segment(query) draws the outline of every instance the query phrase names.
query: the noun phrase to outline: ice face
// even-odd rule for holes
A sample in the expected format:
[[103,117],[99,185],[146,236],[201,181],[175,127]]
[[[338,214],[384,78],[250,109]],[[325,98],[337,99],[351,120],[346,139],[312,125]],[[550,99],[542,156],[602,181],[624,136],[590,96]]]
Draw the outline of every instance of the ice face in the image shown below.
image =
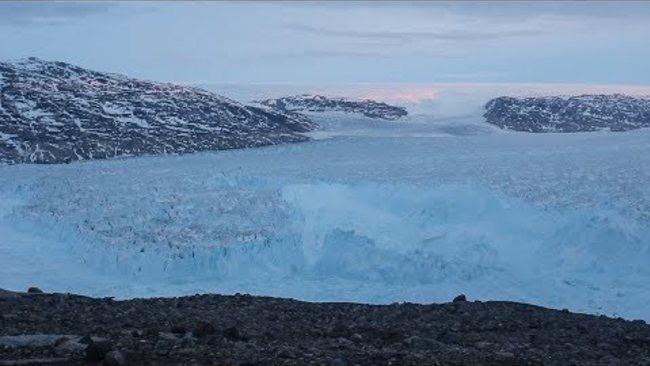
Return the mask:
[[470,117],[442,118],[421,113],[404,122],[380,122],[340,115],[319,116],[326,138],[306,143],[245,150],[79,163],[54,166],[2,166],[0,174],[0,287],[23,289],[33,284],[47,290],[122,297],[191,294],[199,292],[244,292],[319,301],[357,301],[379,303],[448,301],[462,291],[471,298],[522,301],[579,311],[650,319],[646,304],[650,301],[650,187],[650,132],[533,135],[485,130],[482,121]]

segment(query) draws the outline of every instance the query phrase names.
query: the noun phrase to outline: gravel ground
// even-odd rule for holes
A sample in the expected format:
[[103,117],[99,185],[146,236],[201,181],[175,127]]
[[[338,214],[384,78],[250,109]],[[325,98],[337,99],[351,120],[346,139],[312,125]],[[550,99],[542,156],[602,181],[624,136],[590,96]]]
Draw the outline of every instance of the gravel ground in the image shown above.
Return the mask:
[[0,365],[50,364],[161,365],[183,364],[248,365],[325,365],[329,366],[380,365],[650,365],[650,326],[641,320],[634,321],[560,311],[519,303],[493,301],[487,302],[469,301],[459,298],[450,303],[425,305],[405,303],[389,305],[374,305],[343,303],[310,303],[287,299],[241,295],[227,296],[213,295],[116,301],[110,298],[99,299],[67,294],[45,294],[32,288],[30,293],[18,293],[0,290]]

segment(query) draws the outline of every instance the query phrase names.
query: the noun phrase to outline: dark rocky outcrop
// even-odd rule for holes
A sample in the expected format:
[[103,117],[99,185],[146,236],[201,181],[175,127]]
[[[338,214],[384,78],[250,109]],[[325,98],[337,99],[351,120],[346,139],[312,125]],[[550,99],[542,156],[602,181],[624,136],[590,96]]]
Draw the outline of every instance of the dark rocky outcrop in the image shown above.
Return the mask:
[[518,98],[503,96],[490,100],[486,105],[485,117],[487,122],[505,129],[528,132],[582,132],[603,130],[618,131],[624,131],[646,127],[650,127],[650,99],[614,94],[616,95],[586,95],[567,97],[538,97]]
[[284,114],[275,110],[247,106],[204,90],[171,84],[139,80],[119,75],[93,71],[61,62],[52,62],[31,58],[13,63],[0,61],[0,163],[59,163],[81,160],[152,154],[176,154],[200,151],[252,147],[308,140],[302,133],[313,129],[317,126],[304,116]]
[[378,102],[371,100],[350,100],[343,98],[333,98],[317,95],[304,94],[304,95],[291,96],[274,99],[269,99],[258,102],[261,104],[282,113],[292,113],[308,111],[311,112],[326,112],[333,111],[360,114],[370,118],[390,120],[395,120],[407,115],[407,111],[404,107],[393,106],[382,102]]

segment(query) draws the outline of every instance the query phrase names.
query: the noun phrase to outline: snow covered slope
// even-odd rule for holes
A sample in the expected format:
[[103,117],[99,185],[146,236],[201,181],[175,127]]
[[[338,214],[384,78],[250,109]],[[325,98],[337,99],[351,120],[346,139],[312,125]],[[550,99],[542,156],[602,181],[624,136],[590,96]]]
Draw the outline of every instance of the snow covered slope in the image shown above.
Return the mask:
[[561,97],[532,97],[526,98],[500,97],[490,100],[487,104],[484,116],[488,123],[507,129],[530,132],[569,132],[592,131],[607,129],[611,131],[624,131],[646,127],[650,127],[650,99],[614,94],[616,95],[584,95],[565,98]]
[[149,154],[170,154],[259,146],[308,140],[302,133],[313,129],[315,125],[306,118],[257,107],[251,107],[200,89],[175,85],[138,80],[123,76],[92,71],[61,62],[48,62],[33,57],[14,63],[0,63],[0,163],[57,163],[80,160]]
[[261,104],[272,108],[280,112],[287,113],[300,111],[319,112],[340,112],[360,114],[367,117],[389,120],[395,120],[405,116],[408,114],[405,108],[389,105],[385,103],[372,100],[351,100],[344,98],[334,98],[317,95],[304,94],[260,101]]

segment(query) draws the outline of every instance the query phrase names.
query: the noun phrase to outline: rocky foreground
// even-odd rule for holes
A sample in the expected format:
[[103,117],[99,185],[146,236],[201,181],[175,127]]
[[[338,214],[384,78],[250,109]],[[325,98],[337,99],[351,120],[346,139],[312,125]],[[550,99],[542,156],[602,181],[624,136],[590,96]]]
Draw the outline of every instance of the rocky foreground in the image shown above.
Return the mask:
[[66,294],[44,294],[33,288],[30,293],[17,293],[0,290],[0,365],[51,364],[159,365],[184,364],[247,365],[594,365],[650,365],[650,326],[644,322],[573,313],[517,303],[466,301],[461,295],[451,303],[424,305],[404,303],[383,306],[345,303],[311,303],[269,297],[204,295],[174,298],[137,299],[118,302],[110,298],[98,299]]

